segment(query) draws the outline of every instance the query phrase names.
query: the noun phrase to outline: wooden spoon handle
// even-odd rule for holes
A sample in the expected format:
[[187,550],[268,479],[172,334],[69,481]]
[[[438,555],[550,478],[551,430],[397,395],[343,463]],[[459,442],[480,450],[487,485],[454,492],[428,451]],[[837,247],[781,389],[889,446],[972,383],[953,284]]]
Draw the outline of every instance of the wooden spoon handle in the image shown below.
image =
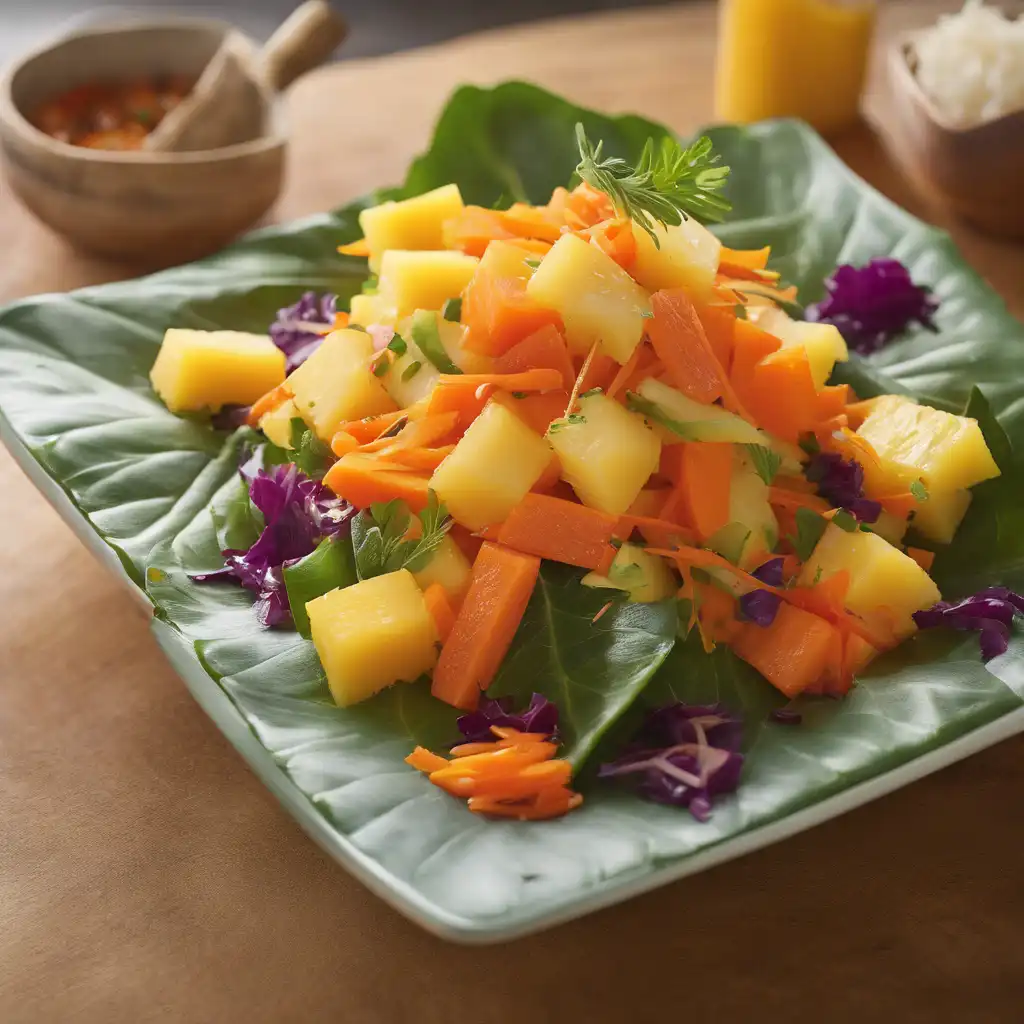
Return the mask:
[[347,35],[348,26],[343,17],[324,0],[309,0],[294,11],[265,44],[259,55],[259,70],[268,87],[275,92],[284,90],[302,75],[325,62]]

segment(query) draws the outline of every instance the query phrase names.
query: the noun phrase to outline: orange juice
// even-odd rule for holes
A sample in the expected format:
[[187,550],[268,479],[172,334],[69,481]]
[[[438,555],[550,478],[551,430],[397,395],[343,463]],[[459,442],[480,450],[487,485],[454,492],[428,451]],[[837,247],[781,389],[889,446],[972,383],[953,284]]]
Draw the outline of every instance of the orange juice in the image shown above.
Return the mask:
[[775,117],[799,117],[823,132],[837,131],[856,121],[865,77],[877,5],[871,0],[843,3],[836,0],[720,0],[719,38],[715,90],[716,117],[721,120],[744,123]]

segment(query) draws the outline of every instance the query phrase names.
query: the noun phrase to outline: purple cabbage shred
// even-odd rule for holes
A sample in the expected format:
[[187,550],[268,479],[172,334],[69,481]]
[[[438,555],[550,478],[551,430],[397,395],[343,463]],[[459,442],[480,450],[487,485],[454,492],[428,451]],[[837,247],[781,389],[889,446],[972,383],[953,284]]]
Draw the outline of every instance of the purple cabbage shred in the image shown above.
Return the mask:
[[806,479],[817,485],[819,494],[831,503],[833,507],[845,509],[861,522],[870,524],[877,521],[881,513],[881,503],[863,496],[864,468],[855,460],[848,460],[833,452],[818,452],[810,459],[805,470]]
[[821,302],[808,307],[805,314],[808,320],[832,324],[837,327],[849,345],[860,354],[869,354],[883,347],[915,322],[930,330],[937,330],[933,320],[939,304],[928,288],[914,283],[907,268],[898,260],[891,258],[876,258],[864,266],[840,265],[825,283],[829,295]]
[[913,617],[920,630],[943,626],[957,630],[978,631],[982,660],[986,662],[1007,652],[1011,628],[1016,614],[1024,614],[1024,597],[1004,587],[995,586],[984,589],[976,594],[956,602],[941,601],[928,610],[916,612]]
[[289,373],[304,362],[321,345],[324,335],[334,329],[337,304],[337,296],[329,293],[319,296],[314,292],[305,292],[296,304],[279,310],[276,321],[269,328],[270,336],[276,346],[286,354],[286,369]]
[[[738,602],[741,614],[748,620],[761,627],[766,628],[774,622],[781,603],[779,596],[767,591],[755,590],[740,597]],[[783,558],[775,557],[765,562],[750,574],[763,583],[773,587],[781,587],[783,583]]]
[[264,527],[256,542],[246,551],[227,550],[223,552],[225,563],[222,569],[190,576],[194,582],[202,583],[234,581],[258,595],[254,606],[259,622],[265,627],[284,625],[292,621],[283,576],[284,568],[312,552],[322,539],[340,534],[348,529],[355,509],[320,483],[307,477],[292,464],[275,467],[268,472],[254,467],[255,463],[249,459],[240,469],[240,475],[249,483],[249,498],[263,515]]
[[456,724],[464,738],[459,742],[491,742],[497,737],[491,732],[491,726],[514,728],[522,732],[539,733],[552,737],[557,737],[558,717],[558,707],[540,693],[534,693],[528,706],[521,712],[513,712],[513,698],[505,697],[494,699],[483,696],[476,710],[458,718]]
[[631,746],[621,758],[600,767],[599,778],[637,776],[639,794],[655,802],[688,809],[697,820],[705,821],[710,817],[713,798],[738,788],[744,758],[739,750],[742,733],[741,723],[718,705],[703,706],[678,703],[657,709],[648,716]]

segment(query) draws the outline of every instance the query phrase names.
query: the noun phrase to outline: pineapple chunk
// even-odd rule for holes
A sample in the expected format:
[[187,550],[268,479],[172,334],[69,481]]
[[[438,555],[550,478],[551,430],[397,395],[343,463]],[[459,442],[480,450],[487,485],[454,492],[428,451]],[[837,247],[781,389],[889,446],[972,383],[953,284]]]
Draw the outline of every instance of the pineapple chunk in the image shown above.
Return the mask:
[[471,564],[457,544],[450,536],[446,536],[423,569],[413,573],[418,585],[424,590],[432,584],[437,583],[444,589],[454,608],[458,608],[464,598],[469,586],[472,568]]
[[433,473],[430,485],[456,522],[475,530],[502,522],[514,506],[520,502],[551,462],[551,449],[545,441],[503,405],[491,400],[466,431],[452,452]]
[[927,500],[917,504],[912,521],[913,527],[924,536],[935,542],[946,544],[951,543],[971,503],[972,495],[969,490],[957,490],[950,492],[930,492]]
[[661,446],[659,438],[642,419],[602,393],[579,398],[579,413],[568,419],[554,420],[546,435],[560,460],[563,479],[569,483],[584,504],[613,515],[621,515],[633,504],[642,489],[659,465]]
[[458,215],[465,208],[457,185],[450,184],[413,198],[401,201],[389,201],[362,211],[358,217],[370,254],[370,268],[377,271],[383,253],[389,249],[412,250],[439,250],[444,248],[442,229],[444,221]]
[[348,706],[364,700],[397,681],[413,681],[433,668],[438,656],[436,627],[416,581],[408,570],[402,570],[364,580],[351,586],[331,591],[305,604],[313,642],[322,663],[333,698],[339,706]]
[[512,241],[494,240],[488,244],[480,261],[481,272],[495,278],[510,278],[526,282],[533,276],[535,268],[525,261],[534,254]]
[[385,389],[400,408],[406,408],[427,397],[433,389],[440,375],[437,369],[416,344],[409,329],[409,320],[399,322],[396,332],[405,344],[405,351],[400,355],[396,356],[389,369],[382,379]]
[[636,241],[636,259],[632,270],[635,280],[651,292],[671,288],[685,288],[695,299],[702,300],[710,295],[720,259],[721,243],[709,230],[692,218],[688,218],[678,225],[666,226],[656,222],[655,230],[661,248],[656,246],[647,231],[637,225],[633,225],[633,234]]
[[899,546],[902,542],[908,526],[908,520],[883,510],[874,524],[867,524],[870,531],[877,534],[891,544]]
[[739,553],[737,565],[746,570],[754,569],[766,560],[778,541],[778,523],[769,501],[769,487],[757,473],[746,451],[737,447],[734,457],[734,464],[729,494],[730,522],[742,523],[749,533]]
[[372,340],[365,332],[354,330],[341,330],[328,335],[318,349],[288,377],[288,383],[299,413],[321,440],[327,443],[343,422],[394,410],[396,406],[372,371],[370,365],[374,354]]
[[259,428],[272,443],[286,450],[291,449],[291,421],[296,418],[301,418],[297,407],[293,399],[288,399],[275,409],[265,414],[259,421]]
[[834,525],[829,525],[798,577],[799,585],[813,586],[821,569],[821,579],[826,579],[843,569],[849,572],[850,584],[845,603],[848,610],[882,631],[892,629],[899,638],[910,635],[916,628],[911,617],[913,612],[929,608],[942,598],[938,588],[925,571],[911,558],[876,534],[859,531],[849,533]]
[[380,315],[388,318],[384,322],[395,322],[419,309],[439,310],[447,299],[459,297],[472,278],[479,262],[476,258],[460,252],[444,251],[414,251],[391,249],[384,253],[381,262],[377,296]]
[[662,558],[649,554],[641,546],[630,543],[623,543],[612,562],[607,577],[593,571],[583,577],[582,584],[589,587],[613,589],[627,592],[630,601],[641,603],[658,601],[675,595],[679,585],[671,570]]
[[285,380],[285,355],[267,336],[228,331],[203,331],[184,329],[168,329],[150,373],[151,384],[170,412],[217,410],[227,404],[249,405]]
[[681,444],[686,441],[724,442],[767,444],[766,436],[740,417],[718,406],[699,403],[661,381],[647,377],[638,387],[637,392],[641,399],[653,407],[649,413],[638,407],[635,411],[647,413],[656,432],[665,445]]
[[567,344],[577,354],[585,354],[595,342],[600,342],[601,350],[620,363],[627,362],[644,334],[644,316],[650,313],[649,297],[618,264],[599,248],[574,235],[568,234],[562,236],[548,252],[527,284],[527,294],[540,305],[556,311],[563,319]]
[[[750,309],[750,317],[759,327],[778,338],[783,343],[780,352],[796,347],[803,348],[807,355],[814,386],[819,390],[826,385],[836,363],[848,361],[849,355],[846,343],[838,329],[830,324],[792,320],[784,311],[773,306],[757,306]],[[764,361],[771,362],[777,355],[767,355]]]
[[869,487],[887,485],[894,490],[906,490],[910,482],[920,479],[929,491],[946,493],[966,488],[999,475],[999,470],[992,457],[976,420],[919,405],[900,395],[887,395],[876,399],[857,433],[871,444],[882,462],[882,473],[869,471],[875,467],[864,467]]
[[388,326],[393,326],[393,321],[389,321],[386,317],[376,294],[357,294],[351,298],[349,311],[351,324],[366,327],[372,324],[384,324]]

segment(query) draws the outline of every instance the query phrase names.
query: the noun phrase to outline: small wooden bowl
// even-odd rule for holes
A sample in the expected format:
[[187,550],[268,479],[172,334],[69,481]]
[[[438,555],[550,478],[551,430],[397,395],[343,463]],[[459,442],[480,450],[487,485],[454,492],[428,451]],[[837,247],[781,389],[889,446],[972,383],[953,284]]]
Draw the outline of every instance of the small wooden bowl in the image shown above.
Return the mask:
[[259,220],[277,200],[285,173],[286,139],[279,108],[268,91],[266,134],[250,142],[201,152],[107,152],[78,147],[55,140],[33,126],[27,117],[39,104],[75,86],[94,81],[114,81],[173,73],[197,78],[232,28],[222,21],[197,18],[162,18],[101,25],[78,31],[33,52],[10,67],[0,80],[0,152],[11,188],[40,220],[77,247],[108,257],[136,260],[154,266],[183,262],[214,251]]
[[893,44],[888,57],[889,121],[892,130],[886,132],[887,146],[904,172],[962,219],[991,234],[1024,239],[1024,190],[1020,187],[1024,172],[1024,110],[1012,113],[968,129],[949,124],[924,93],[915,75],[912,36],[904,36]]

